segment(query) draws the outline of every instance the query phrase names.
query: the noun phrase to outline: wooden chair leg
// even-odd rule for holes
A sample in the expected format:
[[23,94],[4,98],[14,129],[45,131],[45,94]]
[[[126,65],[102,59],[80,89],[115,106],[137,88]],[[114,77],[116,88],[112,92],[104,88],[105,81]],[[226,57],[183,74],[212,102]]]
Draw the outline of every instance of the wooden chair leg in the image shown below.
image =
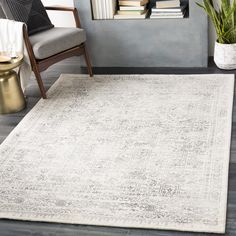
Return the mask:
[[43,99],[47,99],[46,93],[43,83],[39,70],[37,69],[38,68],[34,69],[35,76],[40,90],[41,95]]
[[86,63],[90,77],[93,77],[93,72],[91,64],[89,55],[85,44],[84,46],[84,55]]

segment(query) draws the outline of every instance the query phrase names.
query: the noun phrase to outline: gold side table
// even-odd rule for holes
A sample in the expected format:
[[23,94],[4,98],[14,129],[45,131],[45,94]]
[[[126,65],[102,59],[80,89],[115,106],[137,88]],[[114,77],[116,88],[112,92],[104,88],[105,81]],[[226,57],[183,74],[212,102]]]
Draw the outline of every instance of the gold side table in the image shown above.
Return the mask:
[[[23,60],[23,55],[18,54],[16,58],[4,61],[3,59],[1,60],[0,65],[0,114],[5,114],[14,113],[20,111],[25,108],[26,104],[25,98],[20,85],[20,82],[18,74],[12,69],[14,69],[19,66],[20,66]],[[2,52],[2,54],[0,51],[0,58],[6,57],[7,53]]]

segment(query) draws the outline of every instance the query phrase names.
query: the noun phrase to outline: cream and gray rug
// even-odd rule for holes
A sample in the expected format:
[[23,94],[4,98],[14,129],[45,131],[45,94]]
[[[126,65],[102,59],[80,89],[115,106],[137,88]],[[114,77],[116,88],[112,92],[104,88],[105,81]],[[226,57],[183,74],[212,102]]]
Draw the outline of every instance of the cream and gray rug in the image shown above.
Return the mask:
[[9,136],[0,147],[0,218],[110,226],[210,232],[221,233],[225,231],[227,197],[228,171],[230,151],[231,121],[234,83],[234,75],[161,75],[97,76],[93,79],[77,75],[63,75],[53,86],[48,93],[49,99],[40,101]]

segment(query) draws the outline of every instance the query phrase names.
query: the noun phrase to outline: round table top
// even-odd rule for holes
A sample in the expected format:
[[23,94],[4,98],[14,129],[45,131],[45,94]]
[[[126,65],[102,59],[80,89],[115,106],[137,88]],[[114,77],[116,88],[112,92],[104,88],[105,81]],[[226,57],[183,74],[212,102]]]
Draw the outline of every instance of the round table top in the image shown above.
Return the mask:
[[2,72],[9,71],[17,67],[22,63],[23,59],[23,54],[19,53],[16,54],[16,57],[12,58],[10,55],[9,57],[10,53],[4,52],[0,52],[0,72]]

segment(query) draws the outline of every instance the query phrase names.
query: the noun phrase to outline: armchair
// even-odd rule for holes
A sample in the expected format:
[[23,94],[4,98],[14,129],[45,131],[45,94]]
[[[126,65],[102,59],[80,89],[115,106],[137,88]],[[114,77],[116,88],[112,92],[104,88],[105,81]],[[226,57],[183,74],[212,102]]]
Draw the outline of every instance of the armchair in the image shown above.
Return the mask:
[[85,43],[86,39],[85,31],[79,27],[81,27],[77,9],[71,7],[51,6],[49,7],[44,7],[48,10],[65,11],[69,11],[73,13],[76,25],[76,28],[61,28],[57,27],[29,36],[27,31],[27,27],[24,27],[24,38],[26,46],[29,56],[33,72],[35,73],[36,79],[42,96],[45,100],[47,98],[46,93],[40,73],[45,70],[52,65],[60,61],[73,56],[77,56],[84,55],[89,74],[92,78],[93,74],[91,64]]
[[[73,7],[51,6],[47,7],[45,6],[46,10],[61,11],[67,11],[71,12],[74,16],[76,27],[74,28],[68,28],[56,27],[31,35],[29,35],[26,25],[24,26],[23,31],[24,39],[27,51],[28,51],[30,62],[38,84],[42,98],[47,99],[45,88],[40,73],[44,71],[49,67],[54,64],[60,61],[70,57],[83,55],[88,69],[89,74],[92,78],[93,73],[89,55],[87,51],[85,43],[86,41],[86,34],[84,30],[80,28],[80,21],[77,9]],[[0,5],[0,18],[6,18],[6,16],[2,10]]]

